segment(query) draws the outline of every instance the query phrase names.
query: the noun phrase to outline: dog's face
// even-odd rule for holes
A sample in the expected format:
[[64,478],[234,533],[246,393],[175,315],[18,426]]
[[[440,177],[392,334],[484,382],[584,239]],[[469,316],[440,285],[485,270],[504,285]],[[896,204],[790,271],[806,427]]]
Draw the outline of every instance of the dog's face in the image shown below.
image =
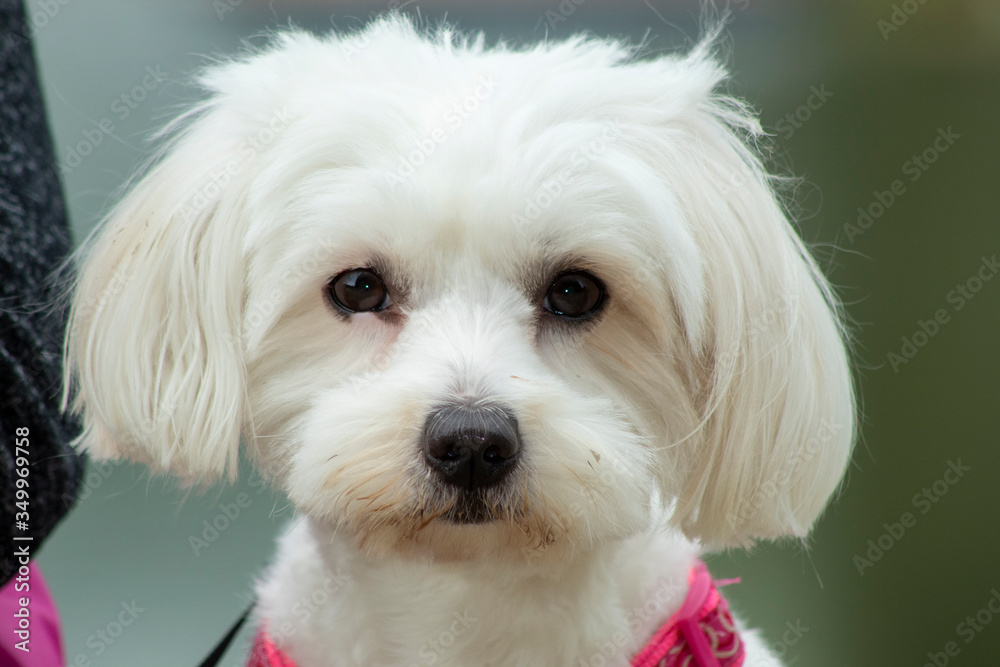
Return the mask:
[[677,527],[711,544],[735,544],[756,536],[804,535],[838,482],[850,451],[854,412],[845,353],[825,284],[791,231],[758,163],[737,136],[756,127],[736,104],[711,94],[722,73],[705,54],[632,63],[616,44],[576,42],[515,53],[421,38],[402,20],[390,19],[350,38],[287,36],[272,50],[213,70],[204,79],[213,96],[114,212],[94,240],[79,280],[67,350],[86,427],[80,442],[97,456],[127,456],[196,482],[234,469],[241,435],[253,462],[286,492],[300,510],[354,538],[367,553],[462,559],[515,552],[534,557],[588,548],[644,530],[665,507]]

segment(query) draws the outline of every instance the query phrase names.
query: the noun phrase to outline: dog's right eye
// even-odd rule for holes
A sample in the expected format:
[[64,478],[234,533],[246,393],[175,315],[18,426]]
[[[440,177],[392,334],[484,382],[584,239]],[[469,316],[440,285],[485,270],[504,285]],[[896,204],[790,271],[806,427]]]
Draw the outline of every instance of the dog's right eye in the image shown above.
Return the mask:
[[349,313],[374,312],[382,311],[390,306],[392,302],[388,291],[380,277],[370,269],[352,269],[336,275],[329,283],[327,289],[330,298],[337,307]]

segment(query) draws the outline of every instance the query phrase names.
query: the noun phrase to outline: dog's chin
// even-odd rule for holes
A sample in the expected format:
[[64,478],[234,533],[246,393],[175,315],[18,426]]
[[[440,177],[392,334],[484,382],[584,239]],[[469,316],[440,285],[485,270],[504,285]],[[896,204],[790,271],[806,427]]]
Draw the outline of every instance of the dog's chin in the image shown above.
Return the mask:
[[528,536],[521,526],[499,519],[481,508],[468,511],[455,513],[453,518],[444,513],[417,530],[386,524],[348,533],[339,526],[334,529],[337,534],[346,536],[350,534],[357,549],[367,558],[373,560],[393,559],[445,563],[484,561],[495,559],[506,561],[524,554],[543,555],[548,549],[546,542]]
[[456,497],[451,506],[438,520],[455,525],[481,525],[510,518],[510,512],[502,510],[495,505],[488,494],[478,490],[465,491]]

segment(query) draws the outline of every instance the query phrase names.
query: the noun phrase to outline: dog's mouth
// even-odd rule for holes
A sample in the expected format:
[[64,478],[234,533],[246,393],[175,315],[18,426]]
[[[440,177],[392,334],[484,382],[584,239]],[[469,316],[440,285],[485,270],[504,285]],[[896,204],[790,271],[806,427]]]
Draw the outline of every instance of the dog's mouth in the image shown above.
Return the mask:
[[397,495],[393,502],[376,503],[370,510],[353,514],[327,515],[322,519],[331,525],[332,532],[344,527],[357,539],[359,548],[370,554],[385,554],[389,550],[404,554],[432,555],[435,559],[452,560],[467,560],[481,554],[509,548],[513,545],[531,550],[546,550],[572,526],[536,511],[530,487],[525,484],[515,486],[501,485],[476,489],[461,489],[432,484],[420,487],[407,499]]
[[502,513],[481,490],[461,492],[455,499],[450,509],[441,516],[445,522],[462,525],[482,524],[492,522],[500,519]]
[[499,521],[516,521],[523,516],[523,511],[511,507],[508,497],[506,502],[497,495],[493,489],[462,490],[453,496],[449,507],[437,517],[444,522],[457,525],[469,525],[484,524]]

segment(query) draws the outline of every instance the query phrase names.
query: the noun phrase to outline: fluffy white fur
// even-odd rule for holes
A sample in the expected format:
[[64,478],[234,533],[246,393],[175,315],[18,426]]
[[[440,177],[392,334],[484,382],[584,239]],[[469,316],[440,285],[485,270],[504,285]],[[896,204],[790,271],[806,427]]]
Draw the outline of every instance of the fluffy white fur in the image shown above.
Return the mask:
[[[259,616],[301,666],[550,665],[621,665],[681,603],[691,562],[699,551],[785,535],[805,536],[840,481],[853,440],[853,398],[845,348],[831,292],[791,227],[749,142],[762,133],[744,105],[716,91],[725,75],[705,44],[684,55],[636,61],[630,49],[613,41],[579,38],[520,51],[442,32],[424,37],[401,17],[386,17],[353,35],[284,34],[262,52],[211,68],[203,77],[209,99],[179,121],[159,161],[137,181],[85,248],[66,349],[73,403],[86,425],[78,443],[97,458],[127,457],[196,484],[235,472],[241,438],[254,464],[291,498],[301,515],[260,587]],[[455,399],[504,403],[517,415],[524,451],[515,473],[489,493],[495,521],[458,526],[439,517],[456,499],[434,479],[420,452],[420,432],[432,406]],[[604,313],[587,324],[561,322],[541,311],[540,297],[559,269],[584,267],[605,281],[609,297]],[[377,266],[396,300],[392,312],[337,315],[324,298],[325,284],[342,270]],[[748,631],[749,665],[776,664],[759,637]]]

